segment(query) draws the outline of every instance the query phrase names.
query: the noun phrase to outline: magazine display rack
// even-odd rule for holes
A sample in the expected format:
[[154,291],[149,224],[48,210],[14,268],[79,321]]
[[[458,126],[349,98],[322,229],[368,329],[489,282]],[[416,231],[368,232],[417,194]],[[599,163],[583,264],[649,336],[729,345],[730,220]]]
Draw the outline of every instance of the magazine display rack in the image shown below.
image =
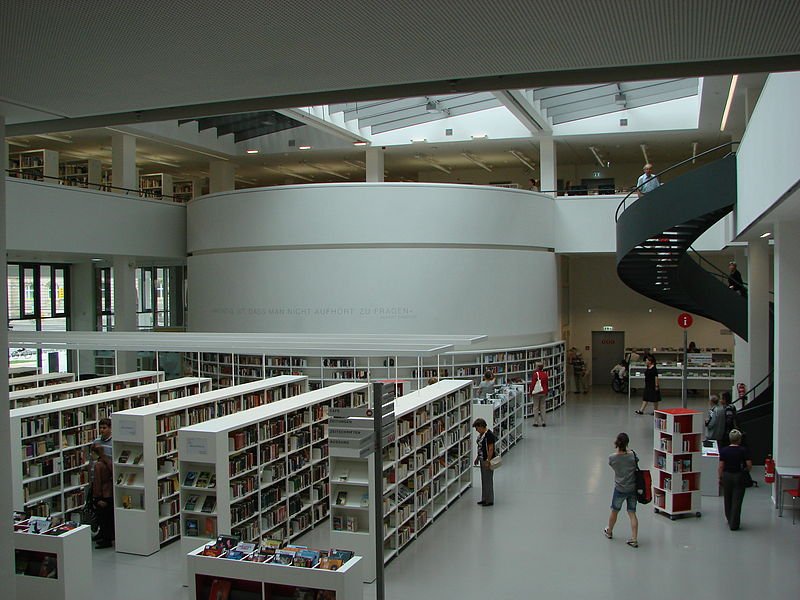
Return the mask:
[[59,516],[66,520],[78,520],[86,500],[85,489],[89,481],[88,472],[89,444],[98,437],[98,421],[118,411],[195,394],[210,389],[210,380],[199,378],[182,378],[174,380],[15,409],[10,411],[11,439],[12,488],[14,508],[32,515]]
[[307,391],[307,378],[300,376],[282,376],[253,383],[202,393],[184,398],[118,412],[113,417],[114,497],[115,501],[116,551],[141,555],[149,555],[159,550],[161,546],[180,537],[180,492],[178,468],[178,429],[267,404]]
[[367,383],[342,383],[185,428],[179,429],[181,527],[184,547],[190,550],[220,534],[232,534],[247,542],[258,542],[263,539],[290,540],[320,523],[329,513],[328,438],[328,406],[353,407],[367,403]]
[[159,382],[164,380],[164,373],[160,371],[139,371],[135,372],[68,383],[61,383],[38,388],[15,391],[10,392],[9,396],[11,408],[15,408],[64,400],[82,396],[95,394]]
[[701,411],[679,408],[655,410],[654,417],[654,465],[656,472],[653,482],[654,511],[669,516],[673,521],[677,516],[693,514],[700,518],[701,496],[701,460],[703,415]]
[[75,374],[67,372],[53,372],[47,373],[15,377],[9,379],[9,391],[11,392],[36,388],[42,388],[47,386],[65,383],[69,383],[75,381]]
[[356,555],[336,570],[292,566],[243,560],[233,560],[200,555],[203,546],[187,554],[189,581],[189,599],[194,600],[205,600],[216,597],[211,595],[215,585],[224,594],[221,598],[235,598],[237,593],[247,593],[246,597],[255,600],[273,600],[281,598],[308,598],[316,600],[349,600],[363,597],[362,570],[362,558]]
[[34,598],[44,600],[84,600],[92,597],[93,578],[92,573],[92,553],[91,530],[85,525],[58,535],[34,534],[21,531],[14,531],[16,586],[17,598],[23,599]]
[[[371,476],[372,456],[362,459],[331,456],[331,546],[352,549],[365,559],[364,581],[372,581],[375,577],[374,555],[375,535],[383,535],[384,563],[388,562],[419,536],[421,532],[471,485],[471,437],[472,409],[470,380],[445,380],[395,399],[395,436],[383,448],[383,477],[379,485],[382,493],[380,506],[371,500],[377,496],[376,485]],[[382,510],[384,524],[382,533],[373,531],[372,510]],[[347,493],[342,505],[336,502],[341,492]],[[367,506],[363,506],[365,493]]]

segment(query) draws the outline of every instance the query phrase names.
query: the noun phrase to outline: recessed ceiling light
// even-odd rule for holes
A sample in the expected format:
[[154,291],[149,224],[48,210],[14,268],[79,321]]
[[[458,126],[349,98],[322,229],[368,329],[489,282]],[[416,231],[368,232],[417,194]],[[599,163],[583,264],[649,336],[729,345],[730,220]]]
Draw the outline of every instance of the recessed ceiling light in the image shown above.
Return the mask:
[[470,137],[474,140],[487,139],[489,135],[485,134],[475,134],[477,135],[473,135]]
[[247,149],[246,152],[248,154],[255,154],[259,153],[259,150],[257,149]]
[[762,238],[766,238],[772,235],[771,232],[766,232],[760,236]]
[[302,145],[297,148],[300,150],[309,150],[313,147],[309,145]]
[[366,141],[356,141],[352,143],[355,146],[366,146],[370,143]]
[[423,143],[427,142],[427,139],[425,138],[412,138],[411,141],[413,143]]
[[91,261],[94,262],[100,262],[104,259],[100,258],[92,258]]

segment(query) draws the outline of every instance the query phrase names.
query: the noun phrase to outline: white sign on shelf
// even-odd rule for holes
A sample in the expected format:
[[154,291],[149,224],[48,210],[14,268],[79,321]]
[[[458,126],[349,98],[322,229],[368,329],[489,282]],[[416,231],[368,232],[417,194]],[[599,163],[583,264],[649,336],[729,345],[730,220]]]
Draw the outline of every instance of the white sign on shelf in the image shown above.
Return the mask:
[[117,419],[113,425],[114,437],[121,441],[142,441],[137,438],[138,434],[138,425],[136,420],[122,417]]
[[200,437],[189,437],[187,439],[186,446],[188,457],[208,457],[209,455],[208,439]]

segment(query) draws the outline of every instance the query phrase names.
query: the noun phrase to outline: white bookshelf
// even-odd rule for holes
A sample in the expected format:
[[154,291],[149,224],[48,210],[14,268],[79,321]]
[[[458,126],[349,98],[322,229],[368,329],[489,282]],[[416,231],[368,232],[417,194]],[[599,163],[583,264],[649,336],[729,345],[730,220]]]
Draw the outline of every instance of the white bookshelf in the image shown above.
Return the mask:
[[138,371],[118,375],[44,386],[44,387],[14,391],[10,392],[9,396],[11,409],[38,404],[42,404],[110,391],[155,383],[164,379],[164,373],[159,371]]
[[[365,558],[364,581],[372,581],[375,577],[374,551],[376,534],[383,536],[384,562],[388,562],[419,536],[421,532],[471,485],[471,425],[472,421],[471,380],[445,380],[395,399],[395,438],[383,447],[383,476],[381,482],[371,481],[372,457],[361,459],[331,456],[331,546],[351,549]],[[382,510],[384,531],[375,533],[371,516],[372,510]],[[347,505],[337,506],[336,499],[339,491],[347,491]],[[368,507],[362,507],[360,499],[363,493],[368,493]],[[371,501],[378,495],[376,488],[381,490],[381,504]],[[348,518],[356,525],[348,530]]]
[[59,175],[62,185],[75,186],[87,188],[91,186],[92,188],[97,189],[101,186],[103,178],[103,172],[101,160],[96,159],[81,159],[61,162],[59,166]]
[[10,379],[18,377],[26,376],[31,375],[35,375],[40,373],[40,368],[36,366],[10,366],[8,370],[8,374]]
[[[502,456],[523,437],[524,429],[524,403],[526,386],[521,384],[515,385],[504,385],[499,389],[487,400],[472,399],[473,420],[477,418],[483,418],[497,438],[495,446],[497,453]],[[473,432],[473,461],[476,454],[477,434]]]
[[74,382],[75,378],[75,374],[66,372],[55,372],[49,373],[21,376],[9,379],[9,391],[11,392],[36,388],[40,388],[58,384]]
[[140,195],[152,198],[161,199],[165,196],[171,197],[173,193],[173,180],[171,174],[161,173],[153,173],[151,174],[145,174],[141,175],[139,181]]
[[56,564],[56,577],[45,577],[16,573],[15,578],[17,599],[66,600],[84,600],[92,597],[93,579],[91,529],[87,526],[81,526],[75,529],[57,536],[36,534],[18,531],[13,532],[17,563],[27,557],[35,560],[46,557]]
[[14,509],[34,515],[62,517],[66,519],[79,520],[79,513],[85,502],[85,488],[88,482],[89,444],[98,437],[98,421],[118,411],[186,396],[210,389],[210,380],[198,378],[181,378],[175,380],[43,404],[10,410],[11,436],[12,493]]
[[[327,518],[329,511],[329,498],[327,409],[331,406],[359,406],[367,402],[368,385],[359,383],[343,383],[181,429],[179,433],[182,544],[189,550],[221,534],[236,534],[244,541],[258,541],[262,539],[293,539]],[[212,477],[217,481],[215,487],[196,484]],[[196,497],[193,507],[191,497]]]
[[188,202],[199,195],[198,181],[192,180],[177,180],[173,182],[173,197],[176,202],[184,203]]
[[116,412],[113,416],[113,451],[115,486],[114,490],[116,535],[115,550],[121,552],[149,556],[164,545],[180,537],[180,490],[178,472],[178,431],[181,427],[193,425],[281,400],[307,391],[307,378],[300,376],[281,376],[142,407]]
[[45,149],[37,149],[11,153],[8,154],[9,166],[9,176],[43,181],[45,177],[53,178],[52,183],[54,183],[59,174],[59,160],[57,151]]
[[[231,585],[231,598],[237,597],[237,593],[249,592],[247,597],[256,600],[272,600],[278,598],[335,598],[343,600],[361,599],[364,593],[362,581],[362,557],[354,556],[335,571],[316,568],[309,568],[262,563],[243,560],[232,560],[199,555],[204,548],[200,547],[187,554],[189,581],[189,599],[194,600],[205,600],[210,597],[210,589],[215,580],[229,581]],[[335,595],[321,595],[326,591]],[[254,588],[260,591],[254,592]]]
[[703,415],[701,411],[679,408],[658,410],[654,411],[654,459],[655,477],[653,483],[653,493],[654,509],[656,513],[662,513],[673,519],[681,515],[691,515],[700,516],[701,500],[701,468]]

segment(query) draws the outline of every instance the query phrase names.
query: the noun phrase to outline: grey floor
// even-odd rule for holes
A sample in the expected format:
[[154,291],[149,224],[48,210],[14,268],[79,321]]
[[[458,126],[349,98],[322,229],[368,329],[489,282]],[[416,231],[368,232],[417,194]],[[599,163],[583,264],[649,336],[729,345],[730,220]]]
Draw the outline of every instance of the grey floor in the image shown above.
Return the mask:
[[[606,540],[601,531],[606,524],[613,480],[606,460],[618,431],[627,431],[644,464],[652,464],[652,417],[635,416],[625,397],[597,389],[587,395],[569,397],[567,405],[548,418],[548,428],[534,428],[526,421],[526,438],[509,453],[495,479],[496,505],[485,509],[477,506],[478,488],[471,489],[386,567],[386,599],[401,600],[446,597],[456,599],[527,599],[535,596],[626,600],[645,596],[651,600],[682,598],[800,598],[800,519],[793,527],[790,510],[779,519],[766,486],[748,490],[744,504],[741,531],[730,533],[724,520],[721,498],[702,497],[702,517],[671,521],[640,505],[640,547],[634,550],[624,544],[630,527],[626,516],[621,513],[614,540]],[[94,551],[95,600],[185,599],[189,596],[182,584],[183,565],[180,544],[174,544],[147,558],[100,550]],[[325,526],[301,541],[320,548],[329,545]],[[363,600],[376,599],[375,585],[366,585]],[[675,406],[677,402],[666,400],[661,407]],[[698,400],[689,406],[701,407]]]

